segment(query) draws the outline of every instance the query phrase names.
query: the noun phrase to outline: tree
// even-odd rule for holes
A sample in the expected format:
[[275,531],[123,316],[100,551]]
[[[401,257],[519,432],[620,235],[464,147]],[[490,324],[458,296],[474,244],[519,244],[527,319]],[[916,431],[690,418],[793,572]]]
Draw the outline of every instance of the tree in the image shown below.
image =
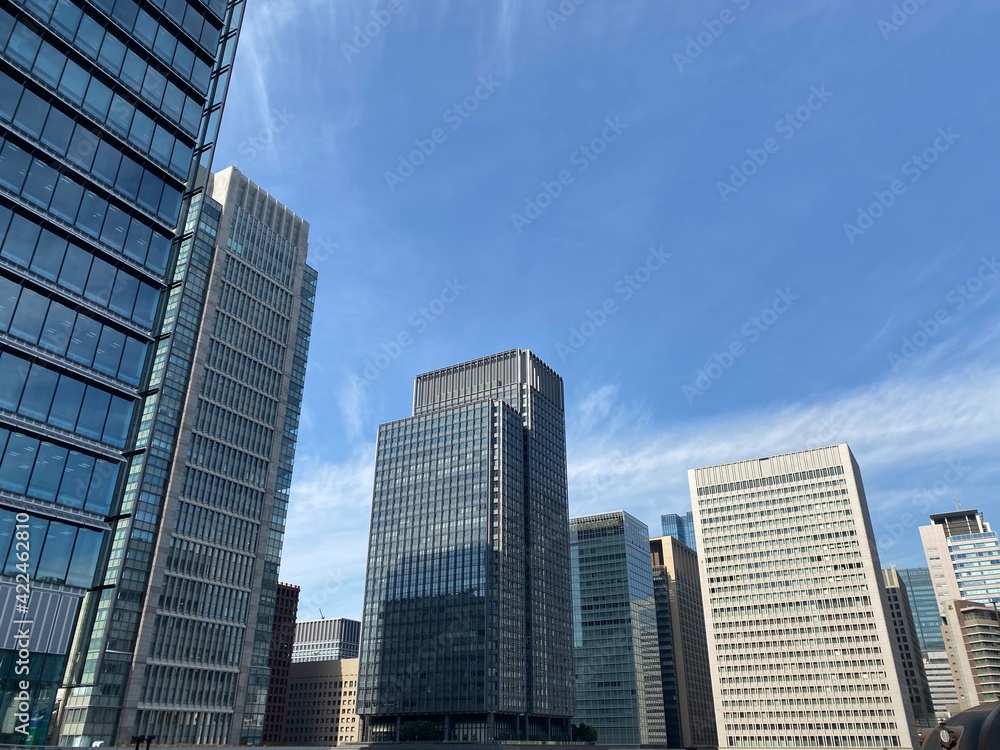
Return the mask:
[[579,742],[596,743],[598,736],[598,732],[596,728],[581,722],[579,725],[571,725],[571,735],[572,741]]
[[436,726],[432,721],[425,720],[402,723],[400,730],[400,739],[403,741],[436,741],[441,739],[441,734]]

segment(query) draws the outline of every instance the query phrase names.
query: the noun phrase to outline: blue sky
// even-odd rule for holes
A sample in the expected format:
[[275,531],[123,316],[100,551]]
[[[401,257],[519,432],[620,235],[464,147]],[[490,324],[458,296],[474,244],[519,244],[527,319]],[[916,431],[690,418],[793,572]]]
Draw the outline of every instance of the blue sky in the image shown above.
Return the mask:
[[688,510],[687,468],[847,441],[861,465],[883,564],[924,565],[917,528],[929,513],[952,509],[954,497],[999,519],[1000,355],[997,177],[1000,158],[996,28],[1000,7],[985,0],[664,3],[658,0],[471,1],[250,0],[215,166],[235,165],[310,222],[311,260],[321,276],[281,578],[302,586],[299,618],[360,615],[377,425],[410,415],[413,378],[422,372],[513,347],[531,348],[566,380],[571,513],[627,509],[658,531],[660,513]]

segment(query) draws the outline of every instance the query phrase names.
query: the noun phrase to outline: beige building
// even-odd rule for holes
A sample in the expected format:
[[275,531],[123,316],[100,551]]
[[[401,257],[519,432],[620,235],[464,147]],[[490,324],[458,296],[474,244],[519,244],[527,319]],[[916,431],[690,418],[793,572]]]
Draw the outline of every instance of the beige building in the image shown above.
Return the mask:
[[846,443],[834,446],[689,470],[719,743],[724,748],[808,750],[815,747],[896,748],[911,750],[917,746],[914,721],[891,628],[891,618],[859,467]]
[[713,748],[718,746],[712,688],[697,553],[674,537],[665,536],[649,540],[650,547],[659,640],[661,673],[668,747]]
[[920,527],[920,534],[935,592],[943,616],[945,607],[955,600],[961,600],[1000,604],[1000,539],[980,511],[973,509],[960,509],[930,516],[930,525]]
[[995,606],[960,600],[947,603],[942,631],[958,695],[959,710],[964,710],[981,704],[1000,700],[1000,613]]
[[920,651],[917,630],[908,593],[895,568],[882,570],[897,649],[901,664],[903,677],[915,719],[920,727],[935,727],[937,722],[923,659]]
[[285,743],[289,745],[319,745],[334,746],[358,741],[360,723],[355,712],[359,659],[354,659],[300,662],[291,664]]

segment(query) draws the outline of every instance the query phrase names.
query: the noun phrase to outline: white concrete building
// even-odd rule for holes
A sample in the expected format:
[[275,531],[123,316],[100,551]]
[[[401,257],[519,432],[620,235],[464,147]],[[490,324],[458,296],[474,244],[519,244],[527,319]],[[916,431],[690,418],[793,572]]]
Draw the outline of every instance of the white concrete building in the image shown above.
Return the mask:
[[887,598],[858,465],[846,443],[835,446],[689,470],[689,482],[694,515],[720,747],[757,749],[770,748],[916,748],[914,721],[892,633]]

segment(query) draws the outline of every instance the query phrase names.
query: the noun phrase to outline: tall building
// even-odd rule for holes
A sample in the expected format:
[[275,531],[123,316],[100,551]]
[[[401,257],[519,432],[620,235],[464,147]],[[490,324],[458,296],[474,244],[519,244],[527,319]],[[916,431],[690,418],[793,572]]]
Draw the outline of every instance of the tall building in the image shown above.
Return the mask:
[[697,550],[693,516],[693,511],[689,511],[682,516],[677,514],[665,514],[661,516],[662,535],[675,538],[688,547],[693,550]]
[[656,606],[661,678],[668,748],[717,748],[718,742],[708,649],[697,553],[676,538],[666,536],[649,540]]
[[[144,411],[139,433],[149,449],[134,457],[119,510],[128,533],[116,532],[102,579],[85,609],[76,633],[59,744],[128,743],[132,736],[155,736],[160,744],[260,744],[269,676],[268,664],[280,558],[316,288],[316,273],[306,265],[308,224],[232,167],[212,176],[199,206],[192,209],[175,274],[184,282],[173,288],[163,325],[171,343],[155,361],[152,381],[161,392]],[[155,447],[173,446],[161,460],[152,454]]]
[[359,658],[361,621],[343,618],[299,621],[295,627],[295,640],[292,653],[292,661],[296,663],[306,661],[321,661],[345,659],[354,659]]
[[1000,701],[1000,613],[996,606],[959,600],[946,604],[943,631],[947,651],[957,691],[959,709],[963,711],[981,704]]
[[283,744],[284,738],[289,687],[289,674],[292,662],[293,644],[295,636],[297,611],[300,587],[287,584],[279,583],[277,588],[272,630],[272,637],[268,665],[270,670],[263,729],[263,744]]
[[916,748],[914,721],[897,656],[886,595],[859,468],[847,444],[840,445],[689,470],[689,483],[695,518],[720,747],[781,747],[799,750],[817,747]]
[[930,516],[931,524],[920,528],[920,534],[938,602],[939,608],[943,616],[946,607],[956,599],[1000,604],[1000,540],[980,511],[971,509],[954,511]]
[[345,659],[299,662],[293,664],[291,669],[288,716],[283,743],[296,746],[322,745],[327,747],[358,742],[360,722],[355,709],[358,689],[359,659]]
[[948,718],[959,711],[958,696],[955,679],[947,652],[943,645],[941,650],[928,652],[924,657],[924,665],[933,704],[935,716],[939,721]]
[[[243,11],[243,0],[182,0],[139,4],[129,0],[0,0],[0,543],[5,567],[0,575],[0,620],[30,624],[4,628],[0,651],[4,665],[16,658],[18,629],[30,629],[28,674],[0,674],[0,743],[45,744],[80,607],[126,597],[121,590],[93,588],[100,561],[119,560],[127,536],[139,542],[156,531],[161,501],[154,487],[139,510],[120,496],[147,464],[159,472],[173,442],[170,434],[149,442],[147,412],[172,397],[160,379],[165,351],[172,350],[176,369],[185,356],[162,326],[167,289],[179,280],[175,232],[204,185],[196,178],[208,170]],[[112,707],[120,700],[130,643],[116,643],[105,652],[95,643],[93,651],[107,677],[94,692],[94,703]],[[30,713],[24,717],[13,698],[23,677],[28,677]],[[18,570],[16,535],[27,531],[31,560]],[[17,573],[31,578],[26,612],[18,611]],[[137,617],[136,600],[130,600],[121,618]]]
[[473,741],[513,738],[567,739],[574,708],[573,654],[564,401],[562,379],[530,351],[516,349],[417,376],[412,417],[379,426],[361,646],[361,683],[358,712],[365,721],[365,740],[395,740],[404,722],[434,721],[440,738]]
[[933,702],[918,641],[917,631],[908,592],[895,568],[883,569],[883,578],[885,585],[896,645],[902,669],[902,673],[915,721],[922,727],[933,727],[937,724]]
[[666,738],[653,581],[648,549],[648,526],[627,513],[618,511],[570,519],[574,647],[576,674],[576,720],[597,728],[598,742],[609,745],[665,745]]
[[909,569],[898,569],[896,573],[905,586],[917,630],[920,650],[925,655],[932,651],[940,651],[944,649],[944,643],[941,628],[942,619],[930,573],[928,568],[911,568]]

